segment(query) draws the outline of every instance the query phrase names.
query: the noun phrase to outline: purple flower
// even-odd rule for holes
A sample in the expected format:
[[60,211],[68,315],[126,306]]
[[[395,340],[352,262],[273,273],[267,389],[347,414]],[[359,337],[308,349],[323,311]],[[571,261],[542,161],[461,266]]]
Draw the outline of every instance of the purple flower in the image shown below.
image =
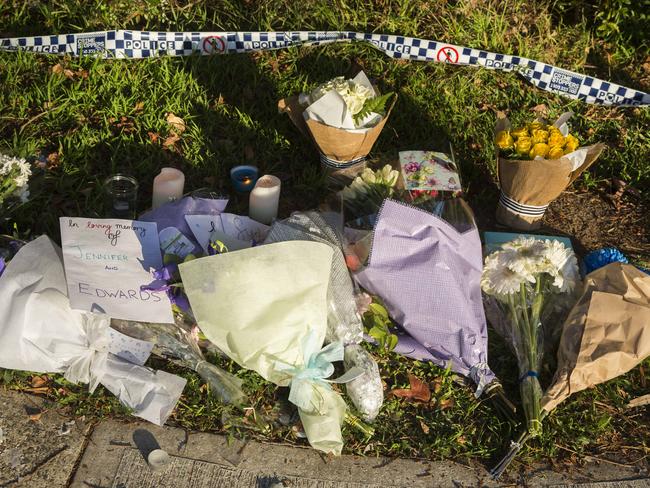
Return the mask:
[[169,264],[153,271],[152,274],[154,278],[153,282],[147,285],[143,285],[139,288],[144,291],[157,291],[166,293],[172,305],[176,305],[178,308],[187,313],[190,309],[190,303],[180,287],[173,286],[178,280],[178,264]]
[[173,280],[174,276],[178,276],[179,271],[177,264],[168,264],[159,269],[154,270],[152,274],[155,280],[161,280],[168,281]]
[[419,171],[421,168],[420,164],[415,162],[407,163],[404,167],[404,171],[407,173],[413,173]]

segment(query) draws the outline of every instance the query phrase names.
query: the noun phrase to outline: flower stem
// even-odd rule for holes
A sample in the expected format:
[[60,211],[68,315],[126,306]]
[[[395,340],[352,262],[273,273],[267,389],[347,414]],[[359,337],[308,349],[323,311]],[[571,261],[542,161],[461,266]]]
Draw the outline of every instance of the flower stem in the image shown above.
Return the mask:
[[375,432],[374,428],[367,424],[357,417],[349,412],[346,412],[344,420],[346,424],[356,429],[367,437],[369,438],[373,436]]

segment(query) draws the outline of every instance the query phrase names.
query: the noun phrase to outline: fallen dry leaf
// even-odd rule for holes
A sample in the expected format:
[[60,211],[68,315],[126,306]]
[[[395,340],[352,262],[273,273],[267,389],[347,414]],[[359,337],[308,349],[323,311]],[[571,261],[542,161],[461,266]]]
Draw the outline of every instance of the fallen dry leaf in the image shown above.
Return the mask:
[[31,380],[31,387],[33,388],[37,388],[45,386],[49,383],[50,379],[45,375],[41,375],[43,376],[33,376]]
[[627,408],[634,408],[642,406],[650,405],[650,394],[647,394],[640,397],[635,398],[630,401],[627,406]]
[[160,136],[157,133],[149,131],[150,132],[147,132],[149,138],[151,142],[155,144],[157,143]]
[[47,168],[50,169],[56,168],[59,166],[60,162],[60,157],[59,153],[55,152],[54,153],[50,153],[47,157]]
[[59,63],[58,63],[51,68],[51,72],[54,74],[62,74],[64,69],[62,65]]
[[443,380],[442,377],[437,377],[433,380],[432,385],[434,393],[438,393],[442,387]]
[[49,392],[50,388],[48,387],[40,387],[36,388],[24,388],[20,390],[22,391],[38,395],[47,395]]
[[420,421],[420,425],[422,430],[424,434],[428,434],[430,430],[429,426],[425,424],[421,419]]
[[439,405],[441,410],[444,410],[453,407],[454,403],[455,403],[452,397],[447,399],[443,399],[439,401]]
[[40,411],[35,413],[29,414],[29,420],[34,422],[38,422],[43,414],[43,411]]
[[144,108],[144,102],[140,101],[135,104],[134,109],[135,112],[139,112],[143,110]]
[[406,389],[393,389],[390,393],[396,397],[425,402],[429,402],[431,398],[431,393],[428,385],[410,373],[409,378],[410,388]]
[[170,112],[167,115],[166,120],[168,124],[172,127],[177,134],[181,134],[185,131],[186,127],[185,123],[183,119]]
[[176,142],[180,141],[180,137],[175,133],[171,133],[171,135],[167,137],[163,143],[163,146],[168,148],[174,146]]
[[546,115],[548,111],[548,109],[546,105],[544,104],[539,104],[532,108],[531,107],[531,111],[536,113],[540,115]]

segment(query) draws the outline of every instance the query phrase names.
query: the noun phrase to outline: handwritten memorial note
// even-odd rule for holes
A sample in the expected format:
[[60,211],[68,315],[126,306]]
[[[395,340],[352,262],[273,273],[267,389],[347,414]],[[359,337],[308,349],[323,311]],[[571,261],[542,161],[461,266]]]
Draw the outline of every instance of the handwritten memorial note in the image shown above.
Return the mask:
[[226,246],[229,251],[234,251],[251,247],[262,242],[265,238],[269,230],[269,226],[259,223],[245,216],[241,216],[226,213],[219,215],[187,215],[185,218],[196,239],[206,254],[210,241],[219,240]]
[[157,227],[155,223],[115,219],[98,219],[61,217],[60,222],[62,246],[69,298],[73,308],[99,313],[104,313],[114,318],[159,323],[170,323],[174,321],[170,302],[164,291],[151,291],[141,290],[141,286],[152,282],[151,268],[160,268],[162,264]]

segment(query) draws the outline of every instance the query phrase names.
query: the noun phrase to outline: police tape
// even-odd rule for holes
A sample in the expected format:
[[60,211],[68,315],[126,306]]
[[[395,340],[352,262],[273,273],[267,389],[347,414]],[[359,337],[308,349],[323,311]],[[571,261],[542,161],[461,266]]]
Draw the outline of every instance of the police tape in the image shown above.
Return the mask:
[[650,105],[650,94],[519,56],[499,54],[435,41],[396,35],[372,34],[342,31],[235,32],[153,32],[145,31],[113,30],[100,32],[60,35],[8,38],[0,39],[0,51],[27,51],[76,56],[91,56],[109,58],[148,58],[162,56],[187,56],[195,54],[207,55],[250,52],[285,48],[298,45],[318,45],[339,42],[361,41],[369,43],[392,58],[415,61],[440,62],[457,65],[476,66],[503,71],[513,71],[541,89],[571,98],[594,104],[629,106]]

